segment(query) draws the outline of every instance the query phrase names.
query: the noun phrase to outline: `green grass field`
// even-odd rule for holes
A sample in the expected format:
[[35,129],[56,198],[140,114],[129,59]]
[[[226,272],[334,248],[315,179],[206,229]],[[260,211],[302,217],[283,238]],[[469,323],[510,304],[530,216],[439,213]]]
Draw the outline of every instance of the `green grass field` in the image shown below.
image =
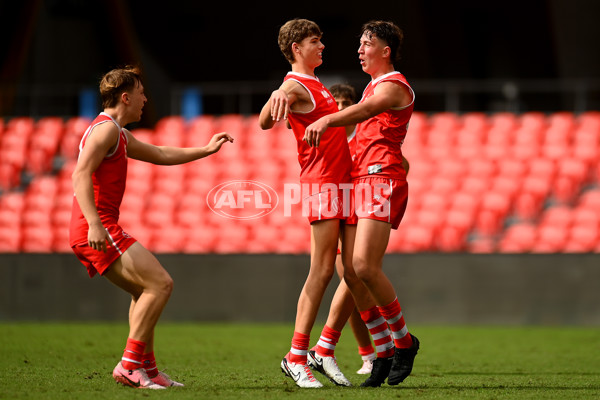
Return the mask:
[[[526,327],[453,327],[409,326],[422,343],[412,375],[400,386],[362,389],[358,387],[365,377],[354,374],[360,365],[353,336],[349,329],[344,332],[336,351],[339,365],[356,387],[350,388],[336,387],[317,373],[317,377],[325,384],[325,388],[314,390],[300,389],[280,372],[279,361],[288,350],[293,327],[289,324],[249,324],[169,323],[159,324],[156,334],[156,353],[159,367],[187,386],[160,391],[138,390],[117,385],[112,379],[111,372],[121,355],[127,333],[127,324],[116,323],[78,324],[13,323],[0,325],[0,399],[121,399],[144,398],[179,399],[451,399],[600,399],[600,328]],[[316,326],[312,342],[317,339],[321,326]]]

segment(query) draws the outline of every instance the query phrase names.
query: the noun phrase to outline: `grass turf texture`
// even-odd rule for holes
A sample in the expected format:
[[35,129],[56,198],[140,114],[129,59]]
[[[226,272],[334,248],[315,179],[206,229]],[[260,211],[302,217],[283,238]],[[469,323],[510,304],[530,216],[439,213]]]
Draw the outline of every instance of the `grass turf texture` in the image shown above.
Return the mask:
[[[346,388],[336,387],[317,372],[316,377],[326,386],[321,389],[301,389],[281,373],[279,363],[288,350],[293,326],[288,324],[181,324],[169,323],[159,324],[156,334],[156,353],[159,367],[187,386],[160,391],[138,390],[121,386],[112,381],[111,371],[121,355],[127,333],[127,325],[118,323],[78,324],[14,323],[0,325],[0,399],[125,399],[140,398],[183,399],[413,399],[585,399],[600,398],[600,328],[525,327],[448,327],[410,326],[411,330],[422,342],[412,375],[396,388],[385,384],[380,388],[358,388],[365,377],[354,373],[361,366],[353,335],[349,329],[345,330],[336,351],[340,367],[356,387]],[[316,341],[322,325],[314,328],[311,346]]]

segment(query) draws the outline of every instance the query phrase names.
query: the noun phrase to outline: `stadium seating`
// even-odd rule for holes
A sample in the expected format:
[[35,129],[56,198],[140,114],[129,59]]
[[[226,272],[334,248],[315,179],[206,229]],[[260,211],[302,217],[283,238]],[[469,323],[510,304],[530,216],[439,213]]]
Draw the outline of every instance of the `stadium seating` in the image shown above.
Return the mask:
[[[455,114],[447,112],[428,115],[416,112],[413,116],[403,150],[412,165],[409,175],[409,205],[400,229],[391,233],[388,252],[449,252],[503,253],[600,252],[600,112],[543,114],[539,112],[486,114],[476,113]],[[122,206],[122,226],[151,250],[161,253],[306,253],[310,251],[310,229],[298,205],[294,206],[292,216],[284,215],[281,206],[268,216],[251,220],[235,220],[216,214],[208,207],[207,194],[218,184],[235,180],[257,181],[272,187],[283,201],[284,183],[298,183],[299,170],[296,145],[292,132],[282,124],[264,132],[258,125],[256,116],[225,115],[221,116],[201,116],[188,120],[176,115],[160,119],[153,129],[136,129],[132,132],[141,140],[163,145],[204,146],[215,132],[227,131],[236,141],[213,156],[181,166],[155,166],[134,160],[129,160],[127,188]],[[90,123],[89,119],[48,117],[37,120],[27,117],[0,119],[0,252],[68,252],[68,228],[73,198],[71,176],[76,161],[80,137]]]

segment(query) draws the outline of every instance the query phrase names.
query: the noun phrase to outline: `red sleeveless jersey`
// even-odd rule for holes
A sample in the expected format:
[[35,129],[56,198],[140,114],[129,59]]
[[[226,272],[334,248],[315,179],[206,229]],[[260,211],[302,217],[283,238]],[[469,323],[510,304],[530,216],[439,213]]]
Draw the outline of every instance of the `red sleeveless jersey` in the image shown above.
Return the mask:
[[342,183],[349,182],[352,163],[346,137],[345,128],[341,127],[328,128],[321,138],[319,147],[312,147],[302,140],[307,126],[324,116],[339,111],[334,98],[323,84],[315,77],[308,75],[293,72],[289,72],[283,80],[293,80],[302,85],[309,93],[314,106],[312,110],[308,112],[291,111],[288,116],[288,120],[297,140],[298,160],[301,167],[300,182],[305,183]]
[[[127,136],[121,127],[107,114],[101,113],[94,120],[84,133],[79,146],[80,153],[84,147],[87,139],[95,127],[104,123],[114,123],[119,129],[119,137],[115,150],[106,156],[92,175],[95,202],[99,215],[104,226],[117,223],[119,216],[119,209],[125,191],[127,171]],[[87,242],[88,224],[80,208],[77,200],[74,195],[70,228],[70,242],[71,246]]]
[[393,82],[407,87],[412,95],[412,102],[401,109],[389,109],[357,125],[356,134],[356,155],[353,166],[352,178],[363,177],[373,175],[395,179],[406,179],[406,173],[402,166],[402,154],[401,147],[406,135],[409,122],[413,111],[415,95],[406,79],[401,73],[394,71],[371,81],[364,90],[360,103],[372,96],[378,84],[385,82]]

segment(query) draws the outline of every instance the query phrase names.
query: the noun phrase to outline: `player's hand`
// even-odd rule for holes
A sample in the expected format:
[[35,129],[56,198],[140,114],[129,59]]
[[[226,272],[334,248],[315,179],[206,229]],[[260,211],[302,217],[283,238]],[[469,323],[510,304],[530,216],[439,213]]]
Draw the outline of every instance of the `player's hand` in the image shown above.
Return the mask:
[[308,126],[305,131],[305,134],[302,140],[306,141],[309,146],[314,147],[318,147],[320,143],[320,139],[328,127],[327,123],[321,118]]
[[229,135],[225,132],[221,132],[214,135],[213,136],[207,145],[206,148],[209,154],[212,154],[220,150],[221,146],[226,142],[229,142],[233,143],[234,139]]
[[92,248],[99,251],[106,253],[108,247],[110,247],[110,238],[105,228],[101,223],[89,225],[88,236],[88,245]]
[[274,91],[271,95],[270,101],[271,109],[271,117],[274,121],[278,122],[282,119],[287,119],[290,110],[289,99],[288,94],[283,90],[279,89]]

